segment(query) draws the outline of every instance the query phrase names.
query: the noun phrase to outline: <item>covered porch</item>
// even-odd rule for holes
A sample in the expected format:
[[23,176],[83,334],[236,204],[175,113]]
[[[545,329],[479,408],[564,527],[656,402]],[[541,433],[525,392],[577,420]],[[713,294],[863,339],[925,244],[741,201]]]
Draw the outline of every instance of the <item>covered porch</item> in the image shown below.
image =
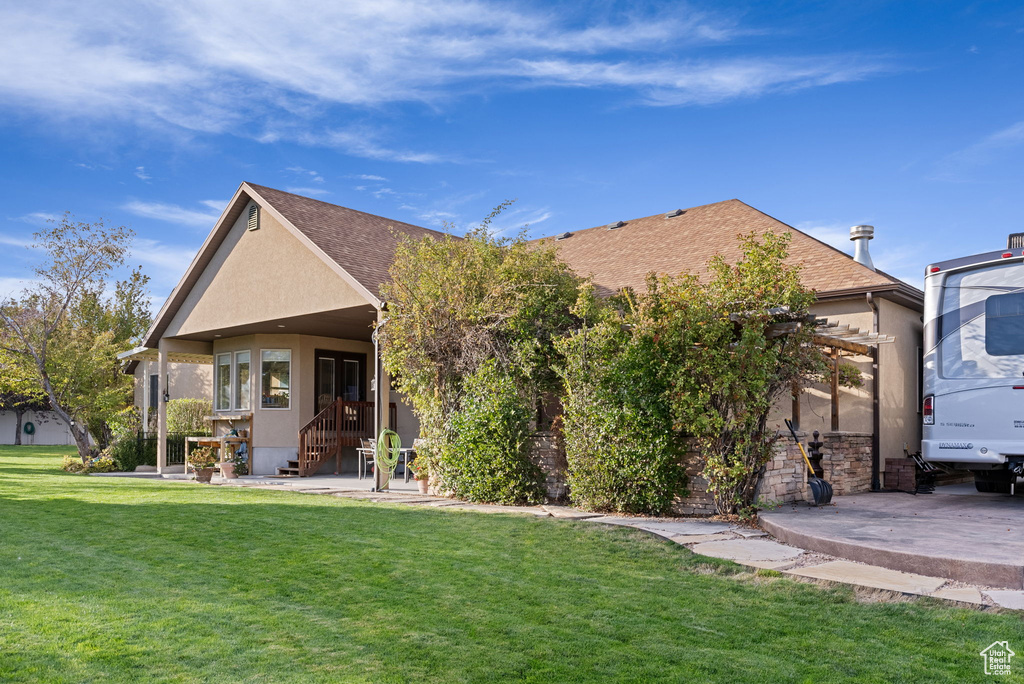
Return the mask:
[[[131,358],[158,361],[160,383],[157,416],[157,469],[162,474],[174,469],[167,459],[167,401],[176,398],[167,383],[166,363],[187,360],[192,363],[213,365],[212,412],[208,419],[220,453],[225,455],[244,444],[252,476],[287,475],[305,477],[321,474],[356,475],[359,465],[357,449],[385,427],[397,431],[406,447],[418,436],[418,424],[410,409],[400,402],[381,366],[372,332],[381,315],[372,305],[270,320],[248,325],[190,331],[160,338],[157,349],[134,349]],[[247,437],[242,442],[227,439],[236,435]]]

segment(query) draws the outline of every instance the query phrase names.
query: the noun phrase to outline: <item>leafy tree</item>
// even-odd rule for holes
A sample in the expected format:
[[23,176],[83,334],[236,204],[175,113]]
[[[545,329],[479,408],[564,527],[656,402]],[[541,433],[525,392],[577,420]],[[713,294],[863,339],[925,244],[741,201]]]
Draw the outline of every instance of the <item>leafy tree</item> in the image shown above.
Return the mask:
[[44,250],[47,259],[34,270],[38,279],[17,297],[0,302],[0,350],[49,402],[52,410],[68,425],[83,462],[90,457],[90,433],[102,449],[112,436],[106,420],[131,401],[131,378],[120,373],[116,355],[141,338],[150,321],[146,291],[149,279],[136,268],[126,280],[114,283],[112,296],[106,293],[111,272],[123,264],[135,233],[125,227],[107,228],[102,220],[92,224],[74,221],[69,212],[51,223],[50,227],[35,233],[34,249]]
[[786,265],[790,235],[766,233],[760,239],[753,233],[740,237],[743,256],[732,266],[719,256],[709,262],[710,280],[703,283],[694,276],[655,280],[646,300],[653,316],[664,320],[664,333],[678,344],[678,353],[672,361],[671,400],[676,423],[691,436],[704,461],[704,473],[720,514],[746,513],[752,509],[757,485],[779,436],[767,424],[772,406],[798,382],[806,382],[822,372],[823,355],[812,344],[813,326],[803,324],[810,320],[809,307],[816,300],[813,292],[801,284],[799,268]]
[[[560,380],[553,370],[554,340],[576,322],[571,310],[580,280],[557,256],[553,247],[528,245],[522,235],[514,239],[501,239],[490,232],[490,223],[508,203],[499,207],[463,239],[449,235],[400,242],[383,294],[389,305],[388,322],[381,332],[381,349],[386,369],[394,376],[396,387],[408,397],[419,419],[422,433],[433,445],[421,455],[421,463],[453,453],[445,447],[455,439],[455,417],[464,407],[467,378],[474,376],[484,363],[493,360],[497,372],[513,379],[521,402],[531,414],[543,394],[558,391]],[[456,486],[458,478],[469,473],[451,463],[446,468],[431,468],[428,461],[427,468],[444,475],[447,485]],[[520,452],[495,435],[495,448],[509,463],[518,461]],[[506,401],[491,405],[494,411],[504,411],[511,405]],[[503,423],[506,417],[494,415],[487,419]],[[524,489],[512,498],[533,496]],[[458,429],[471,430],[463,421]]]

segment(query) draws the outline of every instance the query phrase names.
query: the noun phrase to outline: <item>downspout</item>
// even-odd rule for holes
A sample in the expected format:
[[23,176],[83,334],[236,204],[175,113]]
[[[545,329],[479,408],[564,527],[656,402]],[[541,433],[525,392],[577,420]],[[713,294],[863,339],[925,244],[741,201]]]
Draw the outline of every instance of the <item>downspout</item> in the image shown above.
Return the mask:
[[[879,347],[877,343],[872,349],[873,385],[872,407],[873,411],[872,420],[872,468],[871,491],[881,491],[880,472],[880,376]],[[879,310],[872,293],[868,292],[865,299],[872,312],[872,332],[877,335],[879,331]]]

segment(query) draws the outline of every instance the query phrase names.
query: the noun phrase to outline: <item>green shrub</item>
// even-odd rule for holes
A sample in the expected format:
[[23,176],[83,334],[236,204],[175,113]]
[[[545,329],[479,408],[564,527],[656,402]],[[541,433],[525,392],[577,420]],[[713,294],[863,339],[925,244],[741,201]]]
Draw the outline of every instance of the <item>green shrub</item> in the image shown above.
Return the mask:
[[532,413],[509,374],[499,369],[494,359],[483,363],[474,374],[466,378],[461,410],[453,416],[451,438],[442,448],[439,471],[443,485],[457,496],[475,501],[506,504],[536,504],[544,501],[543,474],[529,458]]
[[575,506],[595,511],[658,515],[668,512],[676,497],[686,497],[685,448],[684,435],[675,427],[667,391],[665,350],[660,339],[638,320],[631,316],[626,326],[612,308],[600,305],[589,291],[583,291],[577,308],[586,323],[583,329],[558,343],[566,361],[560,369],[567,390],[563,402],[563,430],[568,466],[567,478],[571,500]]
[[73,473],[80,473],[85,472],[87,468],[86,466],[79,457],[68,456],[64,456],[62,465],[62,469],[66,472]]
[[[135,433],[119,438],[109,447],[108,452],[115,461],[120,471],[131,472],[135,470],[137,466],[145,464],[142,444]],[[154,459],[152,465],[155,465],[155,452]]]
[[210,426],[206,419],[213,411],[211,400],[205,399],[181,398],[167,401],[167,421],[169,433],[185,433],[191,435],[206,435],[210,433]]
[[99,473],[114,472],[118,470],[117,464],[113,458],[108,455],[101,455],[91,461],[86,472],[94,472]]

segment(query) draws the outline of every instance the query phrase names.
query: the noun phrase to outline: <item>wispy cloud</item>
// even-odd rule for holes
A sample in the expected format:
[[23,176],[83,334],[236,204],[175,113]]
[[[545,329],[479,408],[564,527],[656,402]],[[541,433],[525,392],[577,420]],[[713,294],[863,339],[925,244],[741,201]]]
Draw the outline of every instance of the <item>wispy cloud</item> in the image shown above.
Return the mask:
[[[441,4],[430,0],[354,0],[330,4],[315,0],[223,0],[214,3],[188,0],[172,3],[68,3],[44,0],[33,4],[5,3],[0,9],[0,106],[33,110],[58,119],[127,120],[141,127],[160,125],[190,132],[231,132],[267,142],[284,139],[336,148],[356,157],[408,163],[435,163],[451,159],[441,152],[408,149],[362,130],[332,128],[328,123],[340,106],[348,113],[393,103],[418,102],[442,108],[464,93],[528,87],[551,87],[625,90],[634,104],[662,106],[700,105],[868,78],[891,69],[887,59],[864,54],[735,57],[759,29],[676,2],[655,11],[616,12],[602,6],[552,11],[487,0],[455,0]],[[703,48],[728,44],[735,48],[730,57],[718,57]],[[237,16],[246,16],[245,30],[239,30]]]
[[148,268],[145,272],[158,280],[163,280],[169,277],[175,282],[182,276],[196,254],[197,248],[193,246],[185,247],[168,245],[152,239],[136,238],[128,262],[136,262],[156,268],[157,274]]
[[977,168],[993,162],[1002,155],[1024,144],[1024,121],[1020,121],[996,132],[965,148],[949,155],[939,162],[932,180],[955,181],[963,181]]
[[0,276],[0,301],[17,295],[37,282],[28,276],[21,278],[18,277]]
[[31,247],[32,243],[32,239],[28,239],[11,236],[0,234],[0,244],[5,245],[19,247]]
[[318,187],[287,187],[285,191],[295,194],[314,197],[315,196],[331,194],[331,191]]
[[382,182],[388,182],[389,179],[381,176],[368,174],[358,174],[360,175],[350,176],[352,178],[369,181]]
[[196,227],[211,228],[220,216],[220,210],[215,213],[184,208],[178,205],[158,202],[131,201],[122,205],[122,209],[137,216]]
[[852,243],[850,239],[850,227],[858,224],[852,223],[825,222],[805,221],[795,224],[794,227],[803,232],[844,252],[852,254]]
[[60,216],[56,214],[45,212],[34,212],[10,219],[12,220],[37,226],[42,226],[51,221],[55,221],[60,219]]
[[144,181],[148,181],[153,177],[145,172],[145,166],[137,166],[133,174],[138,178]]

